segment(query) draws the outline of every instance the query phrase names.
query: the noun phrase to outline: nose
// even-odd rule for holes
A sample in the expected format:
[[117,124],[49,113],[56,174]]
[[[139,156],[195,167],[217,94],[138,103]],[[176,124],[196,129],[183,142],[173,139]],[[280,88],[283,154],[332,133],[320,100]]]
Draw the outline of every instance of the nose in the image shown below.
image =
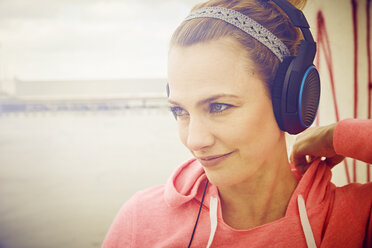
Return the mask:
[[214,136],[211,131],[211,128],[206,121],[201,118],[200,119],[194,118],[190,118],[187,135],[186,144],[187,148],[191,150],[192,151],[201,151],[213,145],[215,141]]

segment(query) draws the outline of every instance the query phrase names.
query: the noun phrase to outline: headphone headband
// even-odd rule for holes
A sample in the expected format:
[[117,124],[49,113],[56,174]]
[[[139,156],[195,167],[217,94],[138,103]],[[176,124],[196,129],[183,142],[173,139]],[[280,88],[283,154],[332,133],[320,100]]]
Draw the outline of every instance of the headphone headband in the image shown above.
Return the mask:
[[300,28],[305,40],[310,42],[314,42],[313,36],[312,35],[309,29],[310,27],[302,11],[294,7],[291,3],[286,0],[270,0],[273,2],[281,8],[287,15],[291,21],[293,25]]

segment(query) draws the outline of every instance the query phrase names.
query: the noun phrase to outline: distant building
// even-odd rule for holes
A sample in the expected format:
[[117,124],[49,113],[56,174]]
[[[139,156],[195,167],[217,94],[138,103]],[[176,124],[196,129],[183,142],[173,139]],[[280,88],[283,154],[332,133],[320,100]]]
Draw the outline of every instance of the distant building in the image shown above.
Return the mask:
[[73,111],[118,111],[127,109],[150,108],[164,108],[168,106],[165,87],[166,87],[166,79],[133,79],[111,80],[61,80],[29,81],[14,79],[12,90],[4,91],[3,95],[8,97],[0,99],[0,113],[23,112],[50,112]]

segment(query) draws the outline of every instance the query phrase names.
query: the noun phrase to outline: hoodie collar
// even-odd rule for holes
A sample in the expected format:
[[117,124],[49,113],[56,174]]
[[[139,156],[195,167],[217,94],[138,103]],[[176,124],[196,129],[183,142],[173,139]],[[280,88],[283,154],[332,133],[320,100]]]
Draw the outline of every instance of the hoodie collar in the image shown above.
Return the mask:
[[[199,201],[201,200],[203,192],[207,179],[206,175],[202,166],[194,157],[177,168],[167,182],[164,193],[165,200],[168,206],[173,207],[178,207],[190,201],[194,198]],[[309,210],[312,206],[316,206],[322,202],[330,192],[330,182],[332,174],[329,167],[324,162],[317,158],[310,166],[306,172],[299,181],[297,186],[290,199],[286,213],[286,216],[297,212],[297,197],[300,193],[302,195]],[[210,184],[206,193],[206,199],[208,199],[212,196],[219,199],[217,186]],[[209,199],[202,204],[209,208]]]
[[286,213],[286,216],[297,212],[297,199],[298,195],[302,195],[306,203],[307,209],[310,210],[314,207],[316,207],[324,201],[330,193],[333,184],[330,183],[332,175],[330,168],[320,159],[317,159],[311,164],[306,172],[299,181],[297,186],[290,199]]

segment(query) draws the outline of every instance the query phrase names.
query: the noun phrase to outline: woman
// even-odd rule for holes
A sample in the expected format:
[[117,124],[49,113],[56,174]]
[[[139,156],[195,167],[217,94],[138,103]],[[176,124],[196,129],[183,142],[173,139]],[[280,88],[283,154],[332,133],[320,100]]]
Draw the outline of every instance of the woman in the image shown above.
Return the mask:
[[[181,140],[195,158],[178,167],[166,185],[152,188],[137,193],[121,209],[104,241],[103,247],[316,247],[358,247],[371,245],[372,226],[369,222],[371,211],[371,196],[371,185],[353,185],[349,187],[338,189],[330,182],[331,170],[319,159],[315,160],[301,180],[292,173],[288,161],[284,132],[280,129],[273,111],[271,89],[279,65],[285,56],[296,54],[301,35],[281,9],[271,1],[246,0],[242,1],[213,0],[194,7],[194,12],[208,6],[215,6],[211,9],[234,15],[245,14],[271,31],[270,43],[249,34],[226,21],[214,18],[189,16],[176,30],[171,41],[168,66],[169,98],[171,109],[177,120]],[[270,44],[279,44],[279,40],[286,48],[275,50]],[[348,205],[345,199],[358,200],[360,205]],[[357,216],[350,216],[352,212],[357,212]],[[302,1],[295,6],[303,6]],[[231,10],[239,12],[223,12]]]

